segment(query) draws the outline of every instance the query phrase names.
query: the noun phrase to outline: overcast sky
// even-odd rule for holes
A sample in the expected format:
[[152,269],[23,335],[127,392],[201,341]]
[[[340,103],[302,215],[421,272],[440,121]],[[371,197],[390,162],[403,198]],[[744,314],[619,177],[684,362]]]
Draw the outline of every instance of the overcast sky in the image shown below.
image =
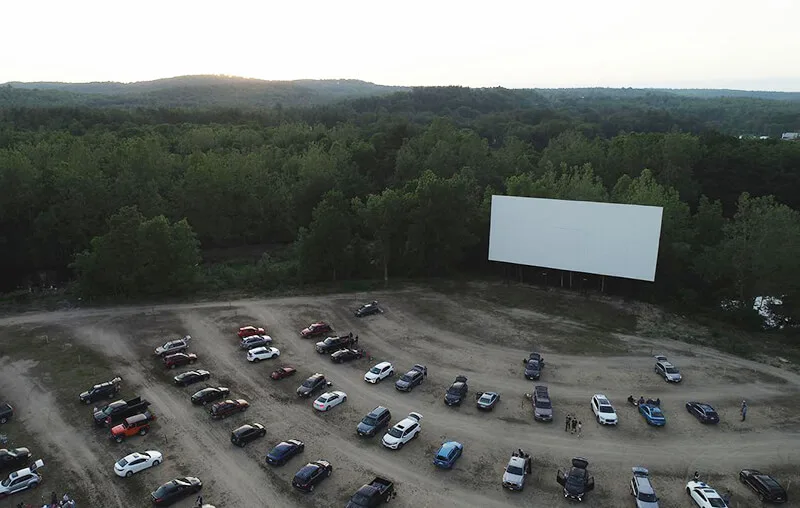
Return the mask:
[[311,78],[352,78],[390,85],[444,85],[524,87],[563,87],[596,86],[741,88],[800,91],[800,0],[672,0],[666,3],[640,0],[508,0],[300,1],[280,0],[158,0],[117,1],[11,0],[3,3],[0,36],[0,81],[137,81],[192,74],[225,74],[275,80]]

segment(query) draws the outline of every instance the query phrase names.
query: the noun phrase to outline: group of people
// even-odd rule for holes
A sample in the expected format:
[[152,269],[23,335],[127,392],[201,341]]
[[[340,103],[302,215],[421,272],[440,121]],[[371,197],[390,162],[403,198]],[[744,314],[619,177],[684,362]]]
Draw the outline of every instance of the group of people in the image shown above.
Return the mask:
[[634,399],[632,395],[628,396],[628,401],[632,404],[639,406],[645,404],[654,405],[660,407],[660,397],[654,400],[649,398],[645,400],[642,395],[638,400]]
[[566,415],[565,431],[569,431],[572,434],[576,434],[579,436],[581,435],[582,427],[582,421],[578,420],[576,416],[570,413]]
[[[55,491],[51,492],[51,498],[50,503],[42,505],[42,508],[76,508],[77,505],[74,499],[72,499],[69,495],[65,493],[63,497],[60,501]],[[17,506],[17,508],[25,508],[26,505],[21,502]]]

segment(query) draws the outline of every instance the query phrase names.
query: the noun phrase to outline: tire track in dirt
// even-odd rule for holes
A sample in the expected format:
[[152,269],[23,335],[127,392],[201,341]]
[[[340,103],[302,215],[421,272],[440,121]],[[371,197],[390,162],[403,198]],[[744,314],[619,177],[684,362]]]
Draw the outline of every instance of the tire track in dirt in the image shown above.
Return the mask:
[[1,358],[0,363],[0,390],[4,393],[14,393],[19,397],[24,394],[25,402],[24,407],[17,407],[18,412],[16,417],[47,446],[35,454],[34,459],[43,458],[45,463],[42,473],[45,489],[47,484],[47,455],[57,455],[59,459],[69,470],[84,492],[94,496],[86,506],[103,506],[112,501],[117,506],[125,506],[127,495],[117,482],[110,462],[99,460],[96,454],[85,444],[98,438],[90,429],[75,431],[59,416],[58,405],[53,397],[40,383],[32,373],[39,366],[36,361],[23,360],[11,362],[8,358]]

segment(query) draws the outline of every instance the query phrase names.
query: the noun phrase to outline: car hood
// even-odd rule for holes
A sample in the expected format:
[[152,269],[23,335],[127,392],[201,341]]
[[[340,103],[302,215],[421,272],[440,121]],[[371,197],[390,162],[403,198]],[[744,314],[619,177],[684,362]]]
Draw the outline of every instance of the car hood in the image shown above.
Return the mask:
[[553,408],[541,408],[535,407],[534,411],[536,415],[545,416],[552,416],[553,412]]
[[325,347],[325,345],[324,341],[320,341],[315,344],[317,348],[318,347]]
[[89,391],[85,391],[80,393],[79,398],[88,398],[90,394],[90,392]]
[[300,394],[307,394],[311,392],[312,388],[310,387],[301,386],[297,388],[297,393]]
[[410,383],[410,381],[405,380],[401,378],[402,379],[398,379],[395,384],[396,386],[405,387],[409,385]]
[[357,431],[368,433],[374,431],[375,427],[375,426],[367,424],[363,422],[360,422],[357,426]]
[[458,401],[462,399],[462,395],[459,393],[453,393],[447,392],[445,395],[445,400],[453,402]]
[[658,502],[653,502],[643,501],[637,500],[636,503],[637,508],[659,508],[659,506]]
[[523,483],[524,475],[518,475],[507,472],[503,473],[502,481],[505,483],[520,485]]

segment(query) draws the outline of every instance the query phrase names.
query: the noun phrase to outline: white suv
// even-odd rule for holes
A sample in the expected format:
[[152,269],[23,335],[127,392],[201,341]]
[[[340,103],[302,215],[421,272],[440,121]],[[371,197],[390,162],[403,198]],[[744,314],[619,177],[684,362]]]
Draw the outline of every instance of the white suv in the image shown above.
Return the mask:
[[365,374],[364,379],[367,382],[375,384],[384,379],[394,374],[393,365],[389,362],[381,362],[373,367]]
[[247,360],[251,362],[258,362],[262,360],[275,358],[280,356],[280,352],[277,348],[273,347],[260,346],[247,351]]
[[591,400],[591,408],[596,417],[597,422],[603,425],[616,425],[618,421],[617,415],[611,403],[605,395],[601,394],[595,394]]
[[382,437],[382,444],[386,447],[392,449],[399,449],[403,447],[405,443],[417,437],[421,429],[420,421],[423,415],[412,411],[407,417],[396,424]]

